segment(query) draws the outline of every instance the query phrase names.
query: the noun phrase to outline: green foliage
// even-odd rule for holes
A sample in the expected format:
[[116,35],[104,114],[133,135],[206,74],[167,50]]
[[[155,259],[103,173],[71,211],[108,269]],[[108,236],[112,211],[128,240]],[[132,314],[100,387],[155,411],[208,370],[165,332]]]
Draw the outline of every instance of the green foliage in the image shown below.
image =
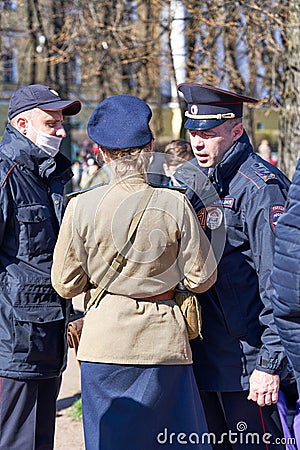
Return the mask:
[[71,418],[72,420],[77,421],[77,422],[82,420],[82,404],[81,395],[80,397],[76,399],[70,408],[67,413],[67,416]]

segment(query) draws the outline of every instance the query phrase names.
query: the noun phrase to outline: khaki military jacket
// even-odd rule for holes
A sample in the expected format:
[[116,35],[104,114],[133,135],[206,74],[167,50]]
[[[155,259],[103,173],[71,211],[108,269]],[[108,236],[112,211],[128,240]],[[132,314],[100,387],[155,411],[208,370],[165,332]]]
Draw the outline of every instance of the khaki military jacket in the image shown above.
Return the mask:
[[184,194],[165,188],[154,188],[147,185],[141,176],[133,175],[122,179],[111,181],[109,185],[99,187],[79,195],[69,202],[63,221],[54,253],[54,262],[52,270],[52,280],[54,288],[62,297],[71,298],[83,292],[90,291],[91,295],[118,251],[120,251],[126,242],[130,223],[137,210],[140,200],[147,188],[153,190],[153,195],[137,229],[135,237],[126,257],[126,263],[122,270],[111,283],[106,294],[97,307],[91,307],[86,316],[77,359],[84,361],[126,364],[188,364],[192,362],[191,353],[184,320],[179,308],[173,300],[142,300],[154,296],[158,296],[175,287],[181,279],[186,287],[195,292],[202,292],[208,289],[216,280],[215,261],[208,240],[201,229],[191,206]]

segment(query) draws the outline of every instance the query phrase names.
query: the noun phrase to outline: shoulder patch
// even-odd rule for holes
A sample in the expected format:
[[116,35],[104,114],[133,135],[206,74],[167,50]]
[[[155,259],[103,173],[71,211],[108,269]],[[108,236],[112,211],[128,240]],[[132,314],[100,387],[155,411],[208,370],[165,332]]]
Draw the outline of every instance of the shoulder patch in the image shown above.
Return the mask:
[[98,187],[103,186],[109,184],[104,182],[103,183],[99,183],[89,187],[66,194],[66,199],[69,200],[72,198],[84,193],[92,190]]
[[164,188],[168,189],[175,190],[184,194],[185,194],[186,190],[187,190],[188,186],[184,185],[163,185],[151,183],[147,183],[150,184],[148,185],[154,188]]
[[207,211],[205,207],[202,207],[197,213],[197,217],[198,217],[201,228],[205,231],[206,229]]
[[271,207],[270,214],[270,224],[272,229],[275,234],[276,231],[276,226],[279,219],[283,214],[285,210],[285,207],[282,205],[274,205]]
[[264,164],[257,162],[255,162],[252,166],[253,169],[257,176],[258,175],[265,183],[269,183],[274,181],[277,180],[276,175],[269,170]]
[[221,226],[223,219],[223,212],[221,208],[215,207],[213,208],[208,208],[207,211],[206,224],[209,229],[213,230],[217,229]]
[[214,205],[210,205],[206,207],[201,208],[197,213],[197,215],[200,225],[204,231],[208,228],[212,230],[218,229],[222,224],[224,219],[224,214],[222,208],[220,204],[216,204]]

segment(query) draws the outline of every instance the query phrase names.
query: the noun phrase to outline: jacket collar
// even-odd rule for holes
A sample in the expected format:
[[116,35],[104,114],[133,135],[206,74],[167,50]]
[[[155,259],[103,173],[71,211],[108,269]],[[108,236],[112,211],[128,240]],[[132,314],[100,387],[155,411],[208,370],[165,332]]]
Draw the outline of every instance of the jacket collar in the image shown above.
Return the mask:
[[1,153],[13,161],[26,168],[42,178],[48,179],[53,176],[60,176],[63,174],[66,182],[72,177],[71,164],[69,160],[63,154],[59,152],[54,158],[49,155],[38,147],[30,140],[25,136],[9,124],[8,124],[2,139],[0,149]]

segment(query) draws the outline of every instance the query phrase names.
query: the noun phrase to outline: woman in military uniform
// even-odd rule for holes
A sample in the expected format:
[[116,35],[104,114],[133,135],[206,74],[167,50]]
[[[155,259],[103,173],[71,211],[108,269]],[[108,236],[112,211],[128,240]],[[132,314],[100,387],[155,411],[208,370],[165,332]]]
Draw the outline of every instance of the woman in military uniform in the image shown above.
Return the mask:
[[93,305],[87,312],[78,352],[81,368],[83,419],[86,450],[108,449],[153,450],[165,444],[165,448],[210,448],[205,439],[206,424],[192,369],[191,351],[184,320],[180,310],[174,300],[174,288],[180,280],[191,291],[202,292],[208,289],[216,279],[214,258],[209,250],[209,242],[199,225],[191,206],[182,193],[164,188],[151,188],[146,181],[146,173],[153,145],[153,138],[149,123],[152,110],[140,99],[126,94],[107,98],[97,106],[88,123],[88,132],[91,139],[97,143],[106,163],[110,164],[112,179],[109,185],[95,188],[72,199],[67,208],[55,251],[52,278],[54,288],[66,299],[90,290],[93,298],[93,292],[102,279],[107,268],[128,239],[128,229],[146,192],[150,191],[151,197],[129,246],[124,264],[111,279],[108,289],[98,306]]

